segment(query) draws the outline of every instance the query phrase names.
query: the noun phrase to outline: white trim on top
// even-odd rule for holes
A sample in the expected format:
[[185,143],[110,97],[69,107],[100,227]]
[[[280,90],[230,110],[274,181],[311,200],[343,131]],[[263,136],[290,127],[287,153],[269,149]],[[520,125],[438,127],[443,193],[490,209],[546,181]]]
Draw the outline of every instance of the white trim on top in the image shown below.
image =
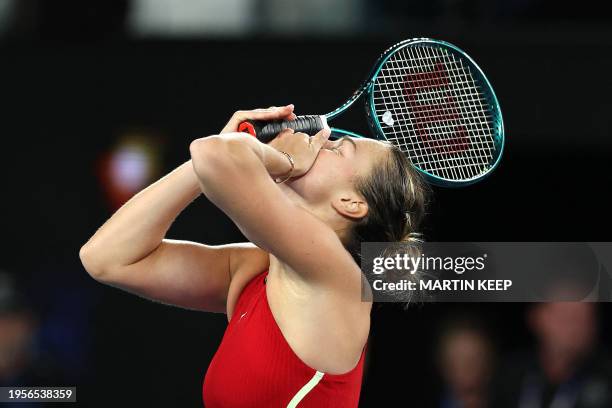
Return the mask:
[[306,395],[320,382],[324,375],[324,373],[317,370],[312,378],[296,393],[287,406],[287,408],[296,408],[297,406]]

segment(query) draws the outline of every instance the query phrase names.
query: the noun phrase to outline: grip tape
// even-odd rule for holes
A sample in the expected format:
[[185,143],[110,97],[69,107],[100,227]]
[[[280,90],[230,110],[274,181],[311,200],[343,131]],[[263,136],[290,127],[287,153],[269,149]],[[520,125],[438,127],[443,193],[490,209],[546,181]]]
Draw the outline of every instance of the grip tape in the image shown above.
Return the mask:
[[272,121],[245,121],[241,123],[238,128],[239,131],[248,133],[254,136],[263,143],[267,143],[274,139],[282,130],[288,128],[292,129],[296,132],[301,132],[313,136],[325,127],[321,115],[306,115],[304,116],[299,116],[294,120]]

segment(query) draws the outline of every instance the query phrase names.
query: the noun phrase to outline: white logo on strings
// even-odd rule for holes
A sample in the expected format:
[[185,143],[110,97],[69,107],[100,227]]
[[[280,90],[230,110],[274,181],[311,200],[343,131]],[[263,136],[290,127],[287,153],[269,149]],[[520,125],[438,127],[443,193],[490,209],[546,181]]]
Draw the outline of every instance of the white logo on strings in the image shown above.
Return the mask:
[[382,120],[385,124],[389,126],[393,126],[394,122],[393,116],[391,112],[390,111],[386,111],[382,116]]

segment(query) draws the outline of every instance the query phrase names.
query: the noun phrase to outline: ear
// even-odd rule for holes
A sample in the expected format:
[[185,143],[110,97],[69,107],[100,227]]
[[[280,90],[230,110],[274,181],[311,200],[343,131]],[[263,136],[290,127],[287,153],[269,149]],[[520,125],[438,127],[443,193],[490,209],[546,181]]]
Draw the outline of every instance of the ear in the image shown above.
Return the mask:
[[346,217],[356,220],[360,219],[366,216],[368,212],[368,206],[364,199],[354,192],[347,192],[345,193],[341,193],[332,200],[332,207],[340,214]]

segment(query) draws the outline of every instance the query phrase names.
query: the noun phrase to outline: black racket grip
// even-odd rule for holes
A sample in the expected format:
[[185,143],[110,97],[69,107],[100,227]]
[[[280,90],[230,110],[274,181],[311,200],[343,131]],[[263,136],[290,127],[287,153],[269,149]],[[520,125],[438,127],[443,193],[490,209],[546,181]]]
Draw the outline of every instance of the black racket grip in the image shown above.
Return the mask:
[[296,132],[302,132],[312,136],[316,134],[326,126],[326,121],[324,117],[319,115],[306,115],[299,116],[294,120],[272,121],[245,121],[241,123],[238,128],[239,131],[248,133],[255,137],[263,143],[267,143],[274,139],[282,130],[288,128],[292,129]]

